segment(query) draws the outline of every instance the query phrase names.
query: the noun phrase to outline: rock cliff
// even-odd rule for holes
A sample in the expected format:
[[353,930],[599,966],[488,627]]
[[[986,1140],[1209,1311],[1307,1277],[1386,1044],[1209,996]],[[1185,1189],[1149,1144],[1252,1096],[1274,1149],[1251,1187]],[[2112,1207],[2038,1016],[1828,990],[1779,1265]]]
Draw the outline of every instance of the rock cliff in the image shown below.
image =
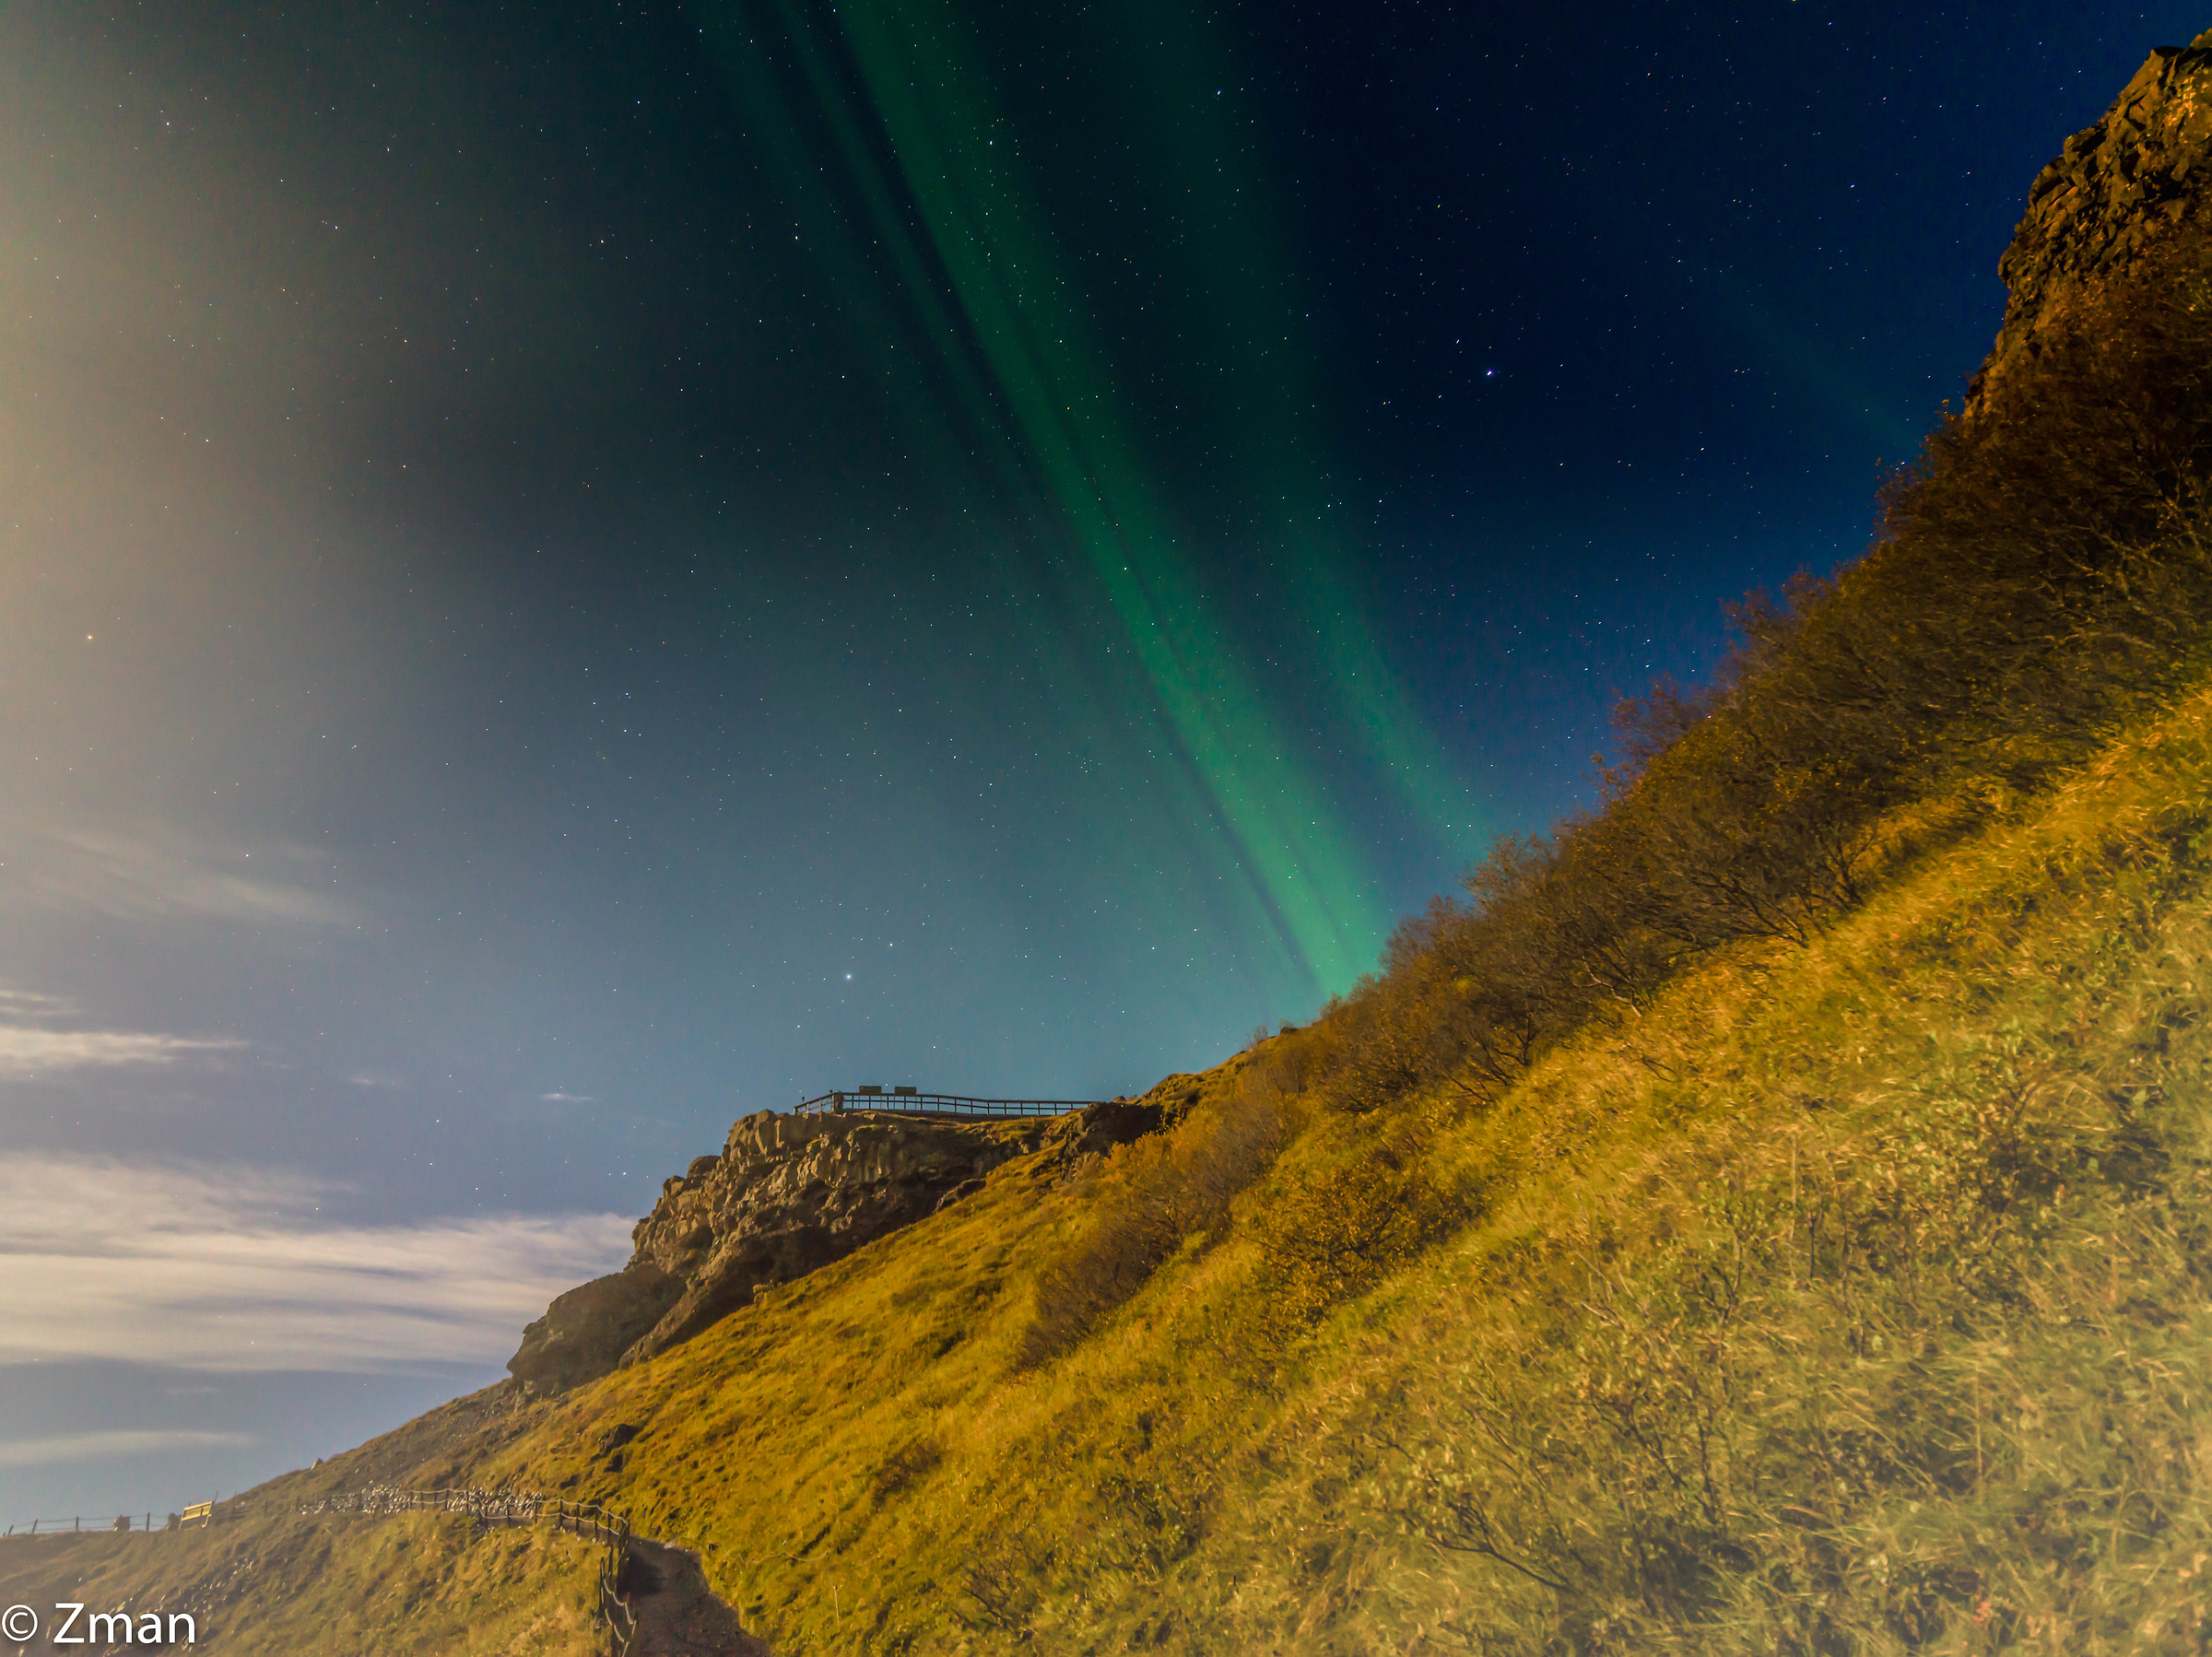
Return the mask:
[[2070,137],[2031,185],[2027,211],[1998,268],[2009,292],[2005,319],[1993,350],[1968,395],[1969,410],[1979,408],[2021,360],[2033,358],[2049,330],[2064,323],[2076,299],[2153,251],[2181,225],[2206,221],[2212,199],[2212,30],[2187,46],[2157,48],[2098,123]]
[[534,1392],[560,1392],[680,1344],[748,1302],[757,1287],[798,1278],[976,1190],[992,1170],[1015,1158],[1046,1149],[1069,1160],[1135,1138],[1160,1123],[1157,1105],[1119,1103],[1093,1106],[1064,1117],[983,1121],[918,1120],[867,1113],[799,1116],[762,1112],[738,1120],[720,1155],[698,1158],[684,1175],[666,1180],[656,1208],[633,1230],[634,1256],[622,1270],[564,1293],[528,1329],[508,1369]]

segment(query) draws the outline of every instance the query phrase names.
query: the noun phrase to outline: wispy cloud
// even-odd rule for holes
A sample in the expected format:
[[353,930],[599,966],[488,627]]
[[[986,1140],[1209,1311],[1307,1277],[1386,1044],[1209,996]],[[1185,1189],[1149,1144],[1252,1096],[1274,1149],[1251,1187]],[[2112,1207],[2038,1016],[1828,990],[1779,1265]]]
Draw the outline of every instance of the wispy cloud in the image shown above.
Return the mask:
[[9,859],[12,884],[45,907],[92,911],[120,919],[203,918],[268,927],[324,929],[359,925],[363,916],[357,905],[335,890],[329,857],[312,849],[280,843],[247,848],[218,845],[160,826],[135,832],[40,829],[18,825],[13,833],[27,843],[28,854]]
[[38,1019],[71,1017],[79,1010],[77,1004],[66,998],[41,993],[0,987],[0,1017]]
[[576,1095],[562,1091],[550,1091],[538,1096],[540,1102],[556,1103],[586,1103],[596,1102],[596,1096]]
[[243,1432],[147,1429],[110,1429],[20,1440],[0,1440],[0,1469],[117,1459],[184,1451],[250,1446],[260,1441],[256,1436]]
[[158,1033],[114,1031],[63,1031],[17,1025],[0,1025],[0,1079],[24,1079],[67,1070],[168,1064],[185,1055],[240,1049],[247,1044],[235,1039],[184,1037]]
[[376,1090],[403,1090],[406,1085],[402,1079],[382,1073],[360,1071],[351,1075],[347,1078],[349,1085],[359,1087]]
[[150,1165],[32,1154],[0,1162],[0,1363],[58,1358],[106,1358],[226,1370],[285,1369],[371,1372],[441,1363],[502,1360],[553,1295],[619,1265],[629,1252],[630,1220],[613,1215],[457,1218],[385,1227],[324,1225],[317,1210],[330,1184],[274,1170]]

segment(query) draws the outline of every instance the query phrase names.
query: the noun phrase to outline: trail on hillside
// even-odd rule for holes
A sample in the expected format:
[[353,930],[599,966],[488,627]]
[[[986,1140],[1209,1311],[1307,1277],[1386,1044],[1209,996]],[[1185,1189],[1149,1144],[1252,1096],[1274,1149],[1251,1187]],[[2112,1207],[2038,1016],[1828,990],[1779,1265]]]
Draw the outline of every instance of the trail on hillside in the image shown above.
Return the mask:
[[689,1551],[659,1543],[633,1539],[630,1549],[629,1581],[632,1609],[638,1618],[641,1638],[640,1657],[774,1657],[770,1645],[742,1629],[736,1612],[710,1589],[698,1557]]

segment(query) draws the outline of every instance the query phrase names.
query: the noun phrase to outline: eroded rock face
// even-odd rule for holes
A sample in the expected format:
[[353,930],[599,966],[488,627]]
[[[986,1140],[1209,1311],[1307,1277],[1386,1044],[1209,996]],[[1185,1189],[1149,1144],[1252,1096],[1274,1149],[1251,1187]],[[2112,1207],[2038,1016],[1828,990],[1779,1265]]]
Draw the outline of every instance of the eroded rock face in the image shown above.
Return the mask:
[[684,1279],[648,1261],[634,1260],[623,1271],[588,1282],[556,1298],[544,1316],[525,1327],[521,1346],[506,1368],[532,1392],[559,1392],[613,1370],[631,1344],[647,1333],[684,1291]]
[[2074,297],[2126,268],[2183,224],[2205,219],[2212,195],[2212,30],[2186,47],[2159,48],[2133,77],[2100,121],[2073,136],[2033,182],[2028,208],[1998,268],[2009,294],[2005,322],[1987,362],[1969,394],[1969,408],[1979,406],[2023,358],[2034,357],[2041,335],[2063,320]]
[[986,1122],[925,1121],[861,1113],[798,1116],[762,1112],[737,1121],[720,1156],[697,1158],[685,1175],[668,1179],[656,1207],[632,1232],[636,1250],[628,1267],[561,1295],[528,1330],[508,1369],[534,1391],[561,1391],[679,1345],[749,1301],[757,1288],[805,1275],[973,1192],[995,1169],[1012,1158],[1047,1148],[1068,1159],[1110,1148],[1158,1127],[1161,1112],[1151,1105],[1113,1102],[1062,1117]]

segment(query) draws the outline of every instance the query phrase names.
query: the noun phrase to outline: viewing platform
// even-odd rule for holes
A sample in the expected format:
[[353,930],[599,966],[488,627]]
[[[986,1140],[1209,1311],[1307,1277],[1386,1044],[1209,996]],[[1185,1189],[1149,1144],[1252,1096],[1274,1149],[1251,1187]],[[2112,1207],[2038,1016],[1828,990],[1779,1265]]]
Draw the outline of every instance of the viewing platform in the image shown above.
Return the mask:
[[832,1091],[800,1102],[796,1113],[841,1113],[856,1111],[935,1118],[1016,1118],[1063,1114],[1110,1101],[1052,1099],[993,1099],[921,1092],[916,1087],[862,1086],[853,1089]]

